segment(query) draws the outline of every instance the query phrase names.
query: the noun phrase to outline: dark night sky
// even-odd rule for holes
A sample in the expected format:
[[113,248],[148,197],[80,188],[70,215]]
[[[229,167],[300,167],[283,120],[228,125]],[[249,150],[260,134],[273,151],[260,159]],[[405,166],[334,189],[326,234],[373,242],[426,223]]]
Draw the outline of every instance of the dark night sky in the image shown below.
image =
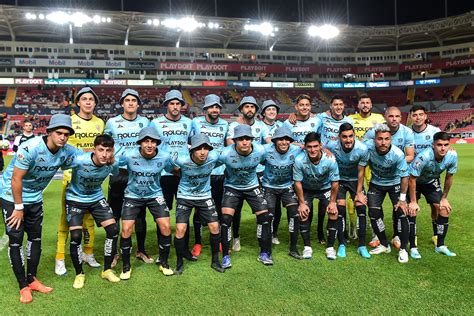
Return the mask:
[[[168,14],[171,12],[175,14],[191,14],[207,16],[215,16],[214,0],[91,0],[82,1],[70,0],[0,0],[0,4],[5,4],[26,6],[60,7],[65,8],[70,7],[86,9],[111,10],[121,11],[121,1],[125,11],[152,12]],[[263,19],[283,21],[299,21],[298,3],[302,1],[304,5],[303,16],[303,21],[317,23],[325,22],[346,23],[347,19],[346,8],[346,0],[266,0],[260,0],[260,15]],[[350,24],[357,25],[395,25],[394,11],[394,0],[349,0]],[[397,0],[397,13],[398,24],[408,23],[445,17],[445,0]],[[258,0],[217,0],[217,14],[222,17],[245,18],[258,19]],[[463,14],[474,9],[474,0],[447,0],[448,6],[448,16]]]

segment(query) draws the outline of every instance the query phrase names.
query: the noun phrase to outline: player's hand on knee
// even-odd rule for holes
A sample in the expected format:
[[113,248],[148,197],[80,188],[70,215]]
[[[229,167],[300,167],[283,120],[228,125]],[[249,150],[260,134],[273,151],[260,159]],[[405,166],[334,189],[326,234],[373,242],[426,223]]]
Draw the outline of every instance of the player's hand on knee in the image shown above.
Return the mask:
[[327,207],[326,210],[326,211],[328,214],[337,215],[338,213],[337,204],[334,202],[330,202]]
[[410,202],[408,206],[409,216],[416,216],[418,211],[420,210],[420,209],[419,205],[415,202]]
[[6,219],[6,224],[11,228],[18,230],[22,223],[24,214],[23,210],[14,210],[12,213],[12,215]]
[[407,202],[405,201],[400,201],[400,199],[396,205],[395,204],[395,209],[399,209],[398,208],[402,211],[404,215],[408,215],[409,214]]
[[446,198],[442,198],[440,202],[440,210],[444,210],[445,211],[449,214],[450,213],[452,209],[450,204],[448,200]]
[[307,220],[310,211],[309,207],[305,204],[300,204],[298,208],[298,210],[301,220],[303,221]]
[[353,202],[357,202],[362,203],[362,204],[367,206],[367,196],[362,192],[360,192],[356,194],[355,201]]

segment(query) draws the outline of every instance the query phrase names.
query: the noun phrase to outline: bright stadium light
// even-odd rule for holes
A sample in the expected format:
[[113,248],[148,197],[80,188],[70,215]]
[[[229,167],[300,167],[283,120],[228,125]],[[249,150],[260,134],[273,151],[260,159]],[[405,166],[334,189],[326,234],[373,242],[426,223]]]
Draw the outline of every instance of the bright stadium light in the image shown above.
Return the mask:
[[308,34],[312,37],[319,37],[323,39],[331,39],[338,36],[340,32],[338,28],[332,25],[326,24],[319,27],[313,25],[308,28]]
[[41,14],[38,15],[38,17],[40,20],[44,20],[45,19],[45,15],[41,13]]
[[95,15],[94,14],[93,21],[95,24],[99,24],[101,21],[101,17],[99,15]]
[[201,23],[197,21],[192,17],[184,17],[180,19],[169,18],[162,21],[161,24],[162,25],[168,28],[174,29],[178,31],[182,30],[185,32],[192,32],[198,28],[201,28],[207,26],[203,23]]
[[153,19],[152,22],[152,23],[154,26],[158,26],[160,23],[161,22],[157,19]]
[[218,23],[210,22],[209,22],[207,26],[209,29],[217,29],[219,28],[219,24]]
[[37,17],[36,14],[28,13],[26,13],[25,18],[29,20],[36,20]]
[[246,24],[244,27],[245,30],[250,31],[258,32],[265,36],[275,36],[275,33],[279,31],[278,27],[273,27],[272,23],[266,22],[264,22],[260,24]]
[[[61,25],[67,24],[71,24],[77,27],[81,27],[86,24],[93,23],[97,24],[102,23],[109,23],[113,20],[109,17],[102,17],[98,15],[90,16],[82,12],[78,12],[70,13],[62,11],[55,11],[50,13],[45,16],[41,14],[39,16],[40,20],[45,19],[51,22]],[[26,19],[31,19],[31,13],[29,17],[27,13]]]

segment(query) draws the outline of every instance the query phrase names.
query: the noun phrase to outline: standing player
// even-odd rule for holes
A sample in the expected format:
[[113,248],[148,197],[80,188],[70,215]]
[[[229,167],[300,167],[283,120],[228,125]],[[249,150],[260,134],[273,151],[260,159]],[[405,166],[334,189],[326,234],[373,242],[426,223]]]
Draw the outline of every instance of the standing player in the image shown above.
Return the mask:
[[85,276],[82,266],[82,261],[80,257],[82,250],[81,242],[83,229],[82,224],[85,213],[90,212],[98,226],[103,227],[106,233],[104,248],[104,267],[101,277],[112,282],[117,282],[121,280],[115,275],[111,269],[111,265],[117,250],[118,227],[114,218],[112,210],[106,201],[101,187],[103,182],[110,174],[118,175],[118,162],[114,162],[114,141],[110,135],[100,135],[95,138],[93,152],[76,156],[71,164],[72,172],[72,178],[65,195],[67,218],[71,235],[70,248],[70,252],[76,275],[73,285],[74,288],[78,289],[84,286]]
[[[247,125],[251,127],[253,138],[253,144],[257,144],[259,145],[271,142],[270,135],[266,124],[261,121],[256,119],[255,117],[258,111],[259,107],[256,100],[253,96],[246,96],[241,99],[239,106],[239,110],[241,114],[237,121],[230,124],[226,142],[229,145],[234,143],[234,131],[237,126],[242,125]],[[240,225],[242,205],[235,207],[235,213],[233,219],[233,251],[240,251],[241,247],[239,235],[240,231]],[[264,168],[262,164],[257,167],[258,178],[260,178]]]
[[291,130],[293,139],[294,139],[296,144],[303,148],[304,148],[304,140],[305,136],[311,132],[317,132],[321,128],[322,122],[318,116],[311,116],[311,96],[303,94],[297,97],[295,107],[295,118],[296,120],[294,124],[288,119],[283,124]]
[[[409,208],[414,217],[419,210],[417,202],[421,195],[424,195],[428,203],[434,207],[437,213],[435,220],[437,240],[435,251],[450,257],[457,255],[450,251],[444,243],[448,228],[448,221],[452,208],[447,198],[453,182],[453,177],[457,170],[457,156],[456,152],[450,150],[450,136],[445,132],[439,132],[434,134],[432,148],[428,148],[419,153],[411,164],[409,169],[410,175],[409,185],[410,193],[410,201]],[[444,185],[444,190],[441,190],[440,175],[446,170]]]
[[409,226],[408,217],[408,209],[406,199],[406,195],[408,187],[408,166],[403,152],[397,147],[391,144],[391,135],[389,127],[384,124],[378,124],[374,127],[375,131],[375,136],[374,143],[368,147],[369,155],[369,165],[372,171],[372,175],[367,196],[368,200],[369,215],[371,222],[372,228],[380,241],[380,245],[370,251],[370,254],[375,254],[388,253],[391,251],[387,241],[383,219],[383,211],[382,204],[387,193],[388,193],[397,217],[396,218],[400,233],[401,247],[399,253],[398,260],[401,264],[408,262],[408,254],[406,250],[408,242]]
[[[266,124],[270,136],[273,136],[276,130],[284,123],[276,119],[280,109],[280,107],[271,99],[263,101],[262,107],[261,114],[263,118],[262,122]],[[281,218],[281,201],[280,196],[276,196],[275,207],[273,212],[272,233],[272,244],[280,244],[278,237],[278,229]]]
[[[142,104],[138,92],[132,89],[125,89],[122,94],[119,103],[123,108],[123,114],[107,120],[104,133],[111,135],[115,142],[115,156],[119,157],[123,151],[131,148],[135,148],[139,133],[143,128],[149,126],[149,120],[145,117],[138,115],[138,107]],[[126,167],[121,167],[118,176],[110,176],[108,191],[108,202],[114,213],[114,217],[119,225],[124,199],[124,192],[128,182],[128,173]],[[148,255],[145,249],[146,229],[146,210],[143,208],[136,221],[135,230],[137,241],[137,247],[136,258],[147,263],[153,263],[153,259]],[[117,262],[118,256],[116,256],[112,265],[113,268]]]
[[336,143],[338,140],[339,131],[339,127],[344,123],[355,124],[351,118],[344,115],[345,104],[341,96],[336,95],[331,98],[330,104],[330,108],[328,111],[318,114],[318,116],[321,121],[320,133],[323,146],[327,146],[330,142]]
[[16,137],[15,138],[13,145],[13,152],[17,152],[19,146],[24,142],[36,136],[34,135],[33,130],[33,124],[29,120],[25,120],[23,124],[23,130],[22,134]]
[[[168,111],[162,116],[154,119],[151,124],[156,130],[162,142],[160,146],[161,148],[165,147],[173,160],[177,159],[179,153],[188,151],[188,141],[191,131],[191,120],[183,115],[181,113],[181,109],[185,102],[180,91],[176,90],[172,90],[166,93],[163,105]],[[164,171],[161,180],[161,185],[166,203],[169,209],[172,209],[173,201],[176,196],[179,181],[179,177],[170,173]]]
[[220,237],[218,215],[215,204],[211,196],[210,178],[218,160],[219,155],[215,152],[209,152],[213,150],[209,137],[204,134],[196,134],[191,139],[190,153],[186,155],[181,155],[174,162],[175,166],[180,169],[181,177],[178,188],[177,196],[176,217],[176,234],[174,239],[177,258],[176,274],[183,274],[184,266],[183,260],[186,256],[187,247],[185,239],[185,234],[192,209],[199,210],[196,212],[200,218],[200,223],[209,226],[212,258],[211,263],[211,267],[219,272],[225,272],[219,261],[219,247]]
[[233,144],[225,148],[219,159],[222,163],[226,165],[226,178],[224,184],[224,195],[222,213],[221,229],[223,256],[222,263],[223,269],[232,267],[229,252],[229,247],[231,236],[231,231],[232,219],[237,207],[242,204],[245,199],[257,218],[257,237],[259,241],[260,249],[260,254],[257,259],[265,265],[272,265],[273,261],[271,255],[271,228],[272,214],[268,212],[267,203],[264,198],[258,179],[256,172],[258,165],[263,161],[265,152],[263,146],[252,142],[254,137],[250,125],[238,125],[235,129],[233,135]]
[[[50,293],[53,289],[42,284],[36,277],[41,254],[41,243],[43,212],[43,200],[42,193],[60,167],[68,168],[78,150],[67,144],[68,138],[74,133],[70,116],[63,114],[57,114],[52,116],[47,130],[48,136],[34,138],[22,144],[3,175],[1,184],[2,190],[0,201],[2,205],[4,221],[6,225],[6,231],[9,237],[9,259],[20,288],[20,302],[29,304],[32,300],[32,291]],[[27,270],[25,275],[23,251],[23,239],[25,231],[27,235]]]
[[[414,138],[412,130],[401,123],[402,116],[401,115],[401,111],[396,107],[390,107],[386,109],[385,116],[386,123],[390,130],[392,140],[391,143],[401,149],[405,154],[405,159],[408,164],[411,163],[414,158]],[[393,235],[391,243],[397,250],[400,249],[400,245],[399,231],[397,225],[396,214],[392,212]],[[364,138],[365,142],[372,142],[375,137],[375,132],[373,128],[366,132]],[[411,231],[415,231],[414,223],[409,215]],[[411,242],[415,243],[415,239]]]
[[[368,151],[365,144],[356,139],[353,126],[349,123],[343,123],[339,128],[339,140],[335,142],[328,142],[328,149],[335,155],[338,166],[340,178],[337,202],[339,226],[340,225],[338,232],[344,232],[345,217],[346,211],[346,196],[348,192],[350,197],[354,202],[357,214],[357,233],[359,240],[357,253],[368,260],[371,257],[366,247],[366,224],[367,226],[366,211],[367,197],[365,196],[363,184],[364,180],[365,168],[368,158]],[[345,247],[343,243],[338,250],[338,256],[345,257]],[[344,238],[343,236],[338,238]]]
[[[334,157],[328,157],[322,148],[320,135],[315,132],[311,132],[304,137],[305,150],[295,160],[293,171],[293,177],[296,194],[298,198],[299,208],[299,214],[301,219],[300,228],[304,244],[303,258],[308,259],[312,258],[312,252],[310,236],[311,221],[309,215],[313,210],[313,199],[319,199],[318,212],[328,212],[328,239],[326,251],[326,255],[328,259],[332,260],[336,259],[336,252],[334,246],[336,235],[342,236],[342,232],[337,234],[338,227],[337,223],[338,219],[338,212],[336,201],[339,184],[339,175],[337,163]],[[323,236],[323,223],[318,220],[318,237],[321,243]],[[344,245],[343,241],[339,240],[340,244]]]
[[[204,116],[197,117],[192,120],[192,134],[203,134],[208,136],[210,140],[210,144],[213,148],[213,150],[219,154],[224,150],[225,142],[227,134],[230,125],[224,119],[220,118],[220,114],[223,107],[218,96],[214,94],[210,94],[205,96],[203,108]],[[215,167],[211,174],[211,190],[212,198],[214,202],[220,219],[222,204],[225,166],[218,166],[220,167]],[[195,244],[192,250],[192,255],[196,257],[200,255],[202,247],[201,244],[201,225],[199,221],[199,214],[196,214],[196,208],[193,218],[195,237]]]
[[[440,132],[439,128],[434,126],[427,123],[427,113],[425,107],[418,105],[414,105],[410,110],[410,118],[412,122],[412,129],[414,134],[415,150],[415,156],[422,152],[424,150],[431,147],[433,143],[433,137],[435,133]],[[438,215],[438,211],[433,204],[430,204],[431,210],[432,225],[433,231],[432,241],[436,246],[437,242],[436,240],[437,236],[437,228],[436,219]]]
[[128,280],[131,276],[131,270],[130,257],[132,246],[131,235],[133,227],[138,216],[144,209],[148,208],[154,219],[160,232],[158,233],[159,255],[157,259],[160,271],[167,276],[175,274],[168,264],[168,260],[171,243],[170,211],[166,204],[160,184],[160,180],[162,172],[165,168],[169,173],[172,169],[172,161],[168,152],[158,150],[161,141],[154,127],[149,126],[141,130],[138,136],[137,143],[140,146],[132,149],[127,149],[120,158],[120,164],[126,164],[129,173],[128,182],[124,195],[124,199],[122,215],[122,228],[120,245],[123,262],[123,268],[119,279]]
[[[358,140],[362,141],[364,136],[367,131],[373,127],[378,123],[384,123],[385,121],[383,115],[376,113],[372,112],[373,107],[371,98],[366,94],[361,94],[358,99],[358,113],[348,116],[353,119],[354,123],[354,128],[355,134]],[[354,206],[349,198],[348,203],[348,208],[350,220],[349,237],[356,238],[357,227],[356,222],[356,214]],[[380,244],[380,243],[375,234],[373,240],[369,242],[369,246],[374,247]],[[366,168],[365,183],[368,186],[370,182],[370,168]]]
[[[287,210],[288,225],[290,237],[289,255],[296,259],[302,259],[297,249],[297,240],[299,232],[299,223],[298,202],[293,187],[293,167],[295,159],[302,151],[298,146],[291,144],[294,141],[291,135],[291,131],[285,127],[279,127],[274,133],[272,137],[273,144],[269,144],[265,145],[265,167],[262,180],[262,185],[264,189],[264,195],[267,202],[269,211],[275,216],[275,210],[283,200],[284,206]],[[280,210],[280,218],[281,216],[281,208]]]
[[[78,113],[71,116],[72,125],[76,132],[75,134],[69,137],[68,144],[87,152],[92,151],[95,137],[103,133],[104,129],[104,123],[101,119],[94,115],[94,108],[98,105],[99,100],[95,92],[89,87],[83,87],[77,94],[75,98],[75,103],[79,108]],[[71,180],[71,170],[66,170],[64,173],[61,199],[62,207],[60,219],[58,226],[56,251],[55,272],[58,275],[65,275],[67,271],[65,264],[65,251],[67,238],[69,234],[69,226],[66,217],[66,208],[65,197],[67,188]],[[79,254],[82,256],[81,260],[86,262],[92,267],[97,268],[101,266],[96,260],[93,253],[94,237],[94,219],[90,213],[84,214],[84,254]]]

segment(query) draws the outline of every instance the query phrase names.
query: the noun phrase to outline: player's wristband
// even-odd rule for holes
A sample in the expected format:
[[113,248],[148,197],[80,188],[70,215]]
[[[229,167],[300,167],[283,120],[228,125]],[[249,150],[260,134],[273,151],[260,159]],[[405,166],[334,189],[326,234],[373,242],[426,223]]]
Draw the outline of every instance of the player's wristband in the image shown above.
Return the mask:
[[24,208],[24,207],[23,203],[19,203],[21,204],[14,204],[14,209],[17,210],[23,210]]
[[406,193],[401,193],[399,197],[399,201],[406,201]]

